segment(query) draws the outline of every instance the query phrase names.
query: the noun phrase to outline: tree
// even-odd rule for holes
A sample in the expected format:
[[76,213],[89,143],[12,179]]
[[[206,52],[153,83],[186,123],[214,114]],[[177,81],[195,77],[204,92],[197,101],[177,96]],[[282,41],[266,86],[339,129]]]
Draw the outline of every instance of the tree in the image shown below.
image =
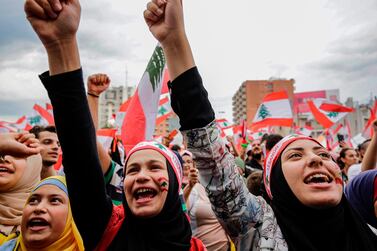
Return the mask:
[[258,118],[265,119],[267,117],[271,116],[271,115],[267,108],[264,104],[261,104],[261,106],[258,113]]

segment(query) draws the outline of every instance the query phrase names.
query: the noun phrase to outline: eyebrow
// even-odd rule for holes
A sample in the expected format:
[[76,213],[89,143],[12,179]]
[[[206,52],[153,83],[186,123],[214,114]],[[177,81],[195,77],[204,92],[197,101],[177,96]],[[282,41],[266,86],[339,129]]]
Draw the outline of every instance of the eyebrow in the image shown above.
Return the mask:
[[[296,147],[294,148],[290,148],[286,149],[285,153],[289,152],[290,151],[301,151],[301,152],[305,150],[304,148],[300,147]],[[318,150],[325,149],[324,147],[320,146],[316,146],[311,149],[313,150]]]
[[[149,164],[155,164],[153,163],[165,164],[165,162],[160,160],[156,160],[152,159],[153,160],[150,160],[146,163]],[[140,166],[141,165],[137,162],[134,162],[130,164],[126,167]]]
[[304,148],[300,147],[295,147],[297,148],[288,148],[285,152],[296,150],[294,151],[304,151]]

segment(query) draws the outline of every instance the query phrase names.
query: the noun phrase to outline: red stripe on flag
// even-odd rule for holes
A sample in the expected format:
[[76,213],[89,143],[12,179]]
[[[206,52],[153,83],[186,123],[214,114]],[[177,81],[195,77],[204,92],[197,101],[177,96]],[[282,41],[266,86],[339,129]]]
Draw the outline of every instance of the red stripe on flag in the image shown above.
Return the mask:
[[170,116],[174,113],[172,112],[170,112],[166,114],[158,117],[156,120],[156,126],[163,122]]
[[116,131],[118,130],[114,129],[101,129],[97,130],[96,134],[99,136],[115,137]]
[[355,110],[352,108],[336,104],[324,103],[322,103],[319,108],[322,110],[330,112],[352,112]]
[[119,109],[120,112],[126,112],[130,103],[132,99],[132,97],[131,97],[122,104],[121,105]]
[[138,143],[145,140],[146,134],[146,120],[145,116],[139,97],[138,90],[137,90],[130,103],[125,117],[122,124],[121,133],[121,138],[125,148],[126,152],[129,152],[132,148],[134,146]]
[[50,103],[46,103],[46,110],[53,110],[53,107]]
[[169,98],[167,97],[160,99],[159,103],[159,107],[160,106],[168,102],[169,100]]
[[288,99],[288,95],[287,95],[286,91],[282,91],[280,92],[276,92],[269,94],[264,97],[263,102],[278,100],[284,99]]
[[257,130],[264,127],[271,126],[282,126],[291,127],[293,123],[293,119],[291,118],[267,118],[263,120],[252,124],[251,129],[253,131]]
[[334,123],[330,120],[322,113],[319,110],[315,105],[313,101],[309,100],[307,102],[312,113],[315,118],[318,122],[319,123],[325,128],[330,128]]
[[178,134],[178,130],[176,129],[173,130],[173,132],[172,130],[168,136],[171,140],[172,139]]

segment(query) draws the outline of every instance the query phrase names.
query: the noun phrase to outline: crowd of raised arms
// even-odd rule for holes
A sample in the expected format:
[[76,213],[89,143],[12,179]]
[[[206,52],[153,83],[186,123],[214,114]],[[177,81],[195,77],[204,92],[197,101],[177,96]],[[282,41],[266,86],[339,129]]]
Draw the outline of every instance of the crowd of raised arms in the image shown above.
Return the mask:
[[[377,250],[377,119],[372,125],[374,132],[372,138],[360,144],[357,149],[343,145],[341,151],[331,152],[311,137],[291,135],[285,137],[275,134],[266,135],[260,140],[254,140],[239,152],[231,137],[223,138],[216,124],[214,113],[197,67],[185,32],[182,0],[151,0],[143,13],[147,27],[163,49],[170,76],[169,88],[172,108],[179,118],[181,131],[184,136],[184,145],[174,147],[153,141],[140,142],[124,155],[110,153],[96,140],[98,97],[109,87],[110,79],[106,74],[95,74],[90,76],[85,87],[76,36],[79,26],[81,10],[79,0],[26,0],[24,8],[28,20],[47,52],[49,70],[38,75],[53,105],[55,126],[35,127],[28,132],[0,133],[0,250],[130,250],[134,251],[153,250],[177,251],[184,250],[248,250],[293,250],[297,251],[334,250]],[[61,150],[63,154],[64,172],[57,173],[54,168]]]

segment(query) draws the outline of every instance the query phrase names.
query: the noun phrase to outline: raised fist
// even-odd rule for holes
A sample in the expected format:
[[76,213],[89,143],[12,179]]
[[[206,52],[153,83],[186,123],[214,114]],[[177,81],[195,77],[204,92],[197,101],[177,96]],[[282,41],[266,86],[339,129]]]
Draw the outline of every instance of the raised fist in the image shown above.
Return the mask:
[[63,43],[68,40],[74,39],[79,25],[81,8],[78,0],[26,0],[25,2],[24,9],[28,20],[44,45],[47,48],[50,44]]
[[110,82],[110,78],[105,74],[97,73],[99,74],[94,74],[89,76],[87,82],[87,84],[88,92],[99,96],[101,93],[108,89],[109,86],[111,81]]
[[163,45],[171,40],[174,40],[178,36],[180,36],[185,33],[184,28],[183,11],[182,4],[181,0],[152,0],[147,4],[147,8],[144,12],[144,18],[151,32],[156,39]]

